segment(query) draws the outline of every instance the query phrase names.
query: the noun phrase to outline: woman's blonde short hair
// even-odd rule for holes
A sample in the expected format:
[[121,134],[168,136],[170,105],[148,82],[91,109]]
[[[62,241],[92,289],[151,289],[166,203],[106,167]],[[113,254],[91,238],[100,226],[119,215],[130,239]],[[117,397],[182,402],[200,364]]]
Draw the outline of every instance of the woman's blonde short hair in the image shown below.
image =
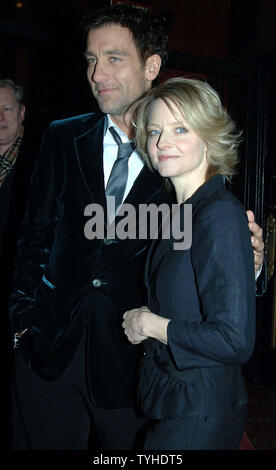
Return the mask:
[[218,94],[208,83],[199,80],[184,78],[172,78],[157,87],[150,90],[147,94],[140,102],[134,114],[133,123],[136,130],[136,138],[138,150],[152,169],[151,163],[147,151],[147,127],[149,107],[153,101],[159,98],[163,100],[171,111],[173,113],[170,103],[172,103],[178,108],[184,119],[195,133],[206,143],[207,149],[207,158],[209,165],[207,172],[206,179],[213,175],[218,173],[223,175],[229,180],[235,172],[234,169],[238,161],[238,156],[237,151],[240,140],[241,132],[237,132],[235,125],[227,112],[223,107]]

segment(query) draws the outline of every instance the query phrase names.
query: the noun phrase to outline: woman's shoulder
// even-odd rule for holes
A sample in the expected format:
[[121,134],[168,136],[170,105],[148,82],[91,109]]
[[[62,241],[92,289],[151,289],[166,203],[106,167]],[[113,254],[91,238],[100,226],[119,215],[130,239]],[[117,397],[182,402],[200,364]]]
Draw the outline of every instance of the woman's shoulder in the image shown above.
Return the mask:
[[230,214],[247,215],[244,207],[240,200],[228,190],[226,188],[222,188],[200,200],[193,208],[194,215],[202,215],[206,214],[211,215],[211,214],[221,216],[219,215],[229,216]]
[[202,234],[213,236],[213,235],[217,236],[228,233],[230,235],[241,231],[247,235],[249,234],[247,215],[244,207],[240,200],[225,188],[223,188],[203,198],[193,209],[192,221],[193,225],[193,238],[196,237],[196,233],[198,233],[201,239]]

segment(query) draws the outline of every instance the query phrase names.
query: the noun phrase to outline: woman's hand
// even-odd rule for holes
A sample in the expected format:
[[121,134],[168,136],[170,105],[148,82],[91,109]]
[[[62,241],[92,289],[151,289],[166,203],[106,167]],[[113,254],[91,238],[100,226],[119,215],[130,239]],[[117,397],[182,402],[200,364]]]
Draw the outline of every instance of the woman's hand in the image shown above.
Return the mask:
[[149,337],[155,338],[156,339],[164,344],[167,344],[167,327],[170,320],[161,316],[157,315],[152,312],[145,306],[133,309],[125,312],[123,316],[124,321],[122,325],[129,340],[133,344],[138,344],[140,343]]
[[149,337],[144,334],[143,325],[145,321],[145,317],[150,312],[147,307],[139,307],[141,308],[136,308],[125,312],[123,316],[124,321],[122,325],[124,329],[124,331],[127,336],[129,341],[133,344],[138,344]]

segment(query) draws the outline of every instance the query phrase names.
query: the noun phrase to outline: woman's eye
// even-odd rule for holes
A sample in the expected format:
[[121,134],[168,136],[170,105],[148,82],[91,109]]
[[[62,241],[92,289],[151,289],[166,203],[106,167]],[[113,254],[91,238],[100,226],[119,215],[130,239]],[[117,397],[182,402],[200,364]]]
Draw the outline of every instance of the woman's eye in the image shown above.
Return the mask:
[[148,132],[148,136],[155,136],[159,134],[159,131],[155,130],[149,130]]
[[176,133],[180,134],[188,132],[187,131],[187,129],[183,127],[179,127],[176,129]]

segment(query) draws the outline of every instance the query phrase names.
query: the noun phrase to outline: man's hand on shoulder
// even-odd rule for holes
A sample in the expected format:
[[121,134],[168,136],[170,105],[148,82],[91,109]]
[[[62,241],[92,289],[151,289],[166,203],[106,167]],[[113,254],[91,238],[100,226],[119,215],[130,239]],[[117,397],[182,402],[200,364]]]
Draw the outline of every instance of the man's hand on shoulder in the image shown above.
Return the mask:
[[247,213],[248,221],[249,221],[248,225],[250,230],[252,234],[251,239],[252,245],[254,252],[254,258],[255,274],[256,276],[259,272],[261,270],[264,258],[264,248],[263,235],[263,231],[259,225],[255,222],[254,213],[250,210],[248,210]]

